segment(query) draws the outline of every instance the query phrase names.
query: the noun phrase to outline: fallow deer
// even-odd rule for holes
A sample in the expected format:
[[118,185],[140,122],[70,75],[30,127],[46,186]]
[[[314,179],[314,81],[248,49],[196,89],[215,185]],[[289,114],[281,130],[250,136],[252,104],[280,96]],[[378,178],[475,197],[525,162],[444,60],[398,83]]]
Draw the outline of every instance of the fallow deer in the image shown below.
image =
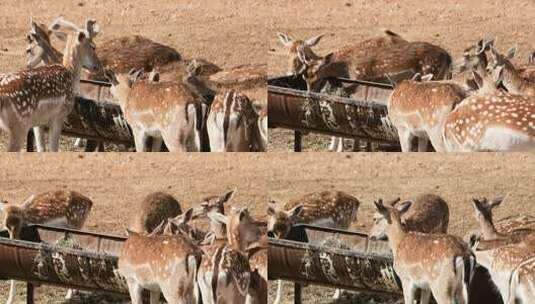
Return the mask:
[[[423,194],[418,196],[413,200],[409,200],[401,202],[397,200],[391,207],[401,210],[405,209],[406,204],[410,205],[407,211],[401,214],[401,220],[405,231],[410,231],[426,233],[447,233],[449,221],[449,208],[446,202],[440,196],[433,194]],[[373,219],[373,225],[369,233],[370,237],[374,239],[387,240],[385,229],[387,224],[384,216],[380,212],[375,212]]]
[[130,226],[130,230],[139,233],[143,233],[147,234],[152,232],[160,223],[170,218],[174,218],[182,214],[182,210],[178,201],[170,194],[163,192],[155,192],[146,196],[138,205],[135,215],[132,219],[132,222]]
[[54,33],[62,36],[66,35],[59,30],[69,30],[65,52],[62,65],[45,66],[30,70],[26,70],[10,74],[0,75],[0,126],[9,133],[8,151],[19,151],[29,129],[36,126],[49,125],[49,151],[57,151],[59,146],[59,139],[65,118],[73,108],[75,95],[79,92],[80,77],[82,65],[88,67],[94,71],[98,70],[102,67],[95,53],[95,47],[89,38],[91,34],[85,29],[81,29],[59,17],[55,22],[53,27]]
[[487,74],[488,59],[486,53],[494,45],[494,39],[481,39],[476,44],[469,47],[464,50],[461,61],[456,63],[453,68],[452,82],[453,82],[461,86],[468,91],[473,89],[478,85],[473,83],[474,71],[479,75],[483,76]]
[[528,62],[527,64],[523,66],[518,68],[518,70],[520,73],[521,77],[531,82],[535,82],[535,51],[531,53],[530,53],[528,57]]
[[489,67],[496,79],[496,81],[499,77],[502,83],[509,93],[530,96],[535,96],[535,82],[531,82],[523,78],[514,66],[510,61],[516,54],[516,47],[513,47],[508,50],[505,56],[501,54],[493,47],[490,48],[490,58]]
[[219,196],[211,196],[204,198],[200,204],[200,210],[196,212],[199,218],[205,216],[209,217],[210,221],[210,228],[208,233],[202,241],[226,239],[227,235],[226,225],[214,220],[211,220],[210,215],[217,213],[225,215],[225,205],[229,203],[232,199],[236,191],[236,188]]
[[205,140],[202,132],[207,111],[207,107],[202,96],[195,92],[189,83],[136,81],[129,75],[122,74],[116,75],[111,71],[107,69],[106,74],[112,85],[111,90],[112,95],[118,100],[125,117],[132,128],[137,152],[146,151],[145,142],[149,136],[159,140],[153,140],[153,150],[159,151],[162,139],[170,152],[201,151],[201,142]]
[[[272,201],[267,210],[268,217],[267,230],[268,236],[282,239],[287,237],[290,231],[292,226],[298,223],[304,223],[321,226],[343,229],[348,229],[357,219],[357,215],[360,203],[356,198],[346,193],[339,191],[321,191],[307,194],[301,197],[290,200],[284,204],[280,205]],[[274,303],[280,303],[282,299],[282,281],[279,279],[276,298]],[[336,289],[334,298],[340,298],[340,290]]]
[[465,99],[449,114],[444,124],[443,137],[445,150],[451,152],[474,151],[526,151],[535,149],[535,97],[506,94],[493,94],[495,95],[472,96]]
[[409,209],[410,204],[405,205],[404,209],[399,210],[395,208],[385,206],[381,200],[375,203],[378,212],[384,216],[387,222],[386,231],[388,241],[393,253],[394,270],[401,280],[405,304],[414,303],[414,293],[416,289],[421,289],[421,303],[428,304],[431,293],[438,304],[453,303],[468,303],[468,286],[472,277],[476,261],[475,256],[467,245],[459,238],[445,234],[429,234],[405,231],[401,221],[401,215]]
[[266,152],[266,144],[263,139],[262,132],[260,128],[260,118],[252,101],[245,95],[234,90],[220,92],[212,102],[206,124],[210,141],[210,148],[212,152]]
[[530,303],[535,303],[535,257],[532,257],[522,262],[516,267],[511,276],[511,280],[509,290],[509,296],[508,303],[510,304],[523,303],[521,304]]
[[[21,230],[26,224],[43,224],[62,228],[81,229],[90,213],[93,204],[91,200],[85,196],[77,192],[60,190],[58,191],[45,192],[30,196],[23,204],[19,206],[0,201],[0,212],[3,216],[0,222],[0,227],[7,229],[11,239],[19,239]],[[15,281],[12,279],[10,291],[7,302],[10,304],[14,302],[15,292]],[[71,298],[73,291],[69,289],[66,298]]]
[[150,290],[151,303],[159,303],[160,291],[168,303],[178,304],[183,303],[197,304],[200,298],[197,287],[196,280],[203,252],[193,242],[190,238],[180,234],[174,235],[143,235],[127,230],[128,238],[124,244],[119,257],[118,272],[126,279],[132,304],[142,304],[142,289]]

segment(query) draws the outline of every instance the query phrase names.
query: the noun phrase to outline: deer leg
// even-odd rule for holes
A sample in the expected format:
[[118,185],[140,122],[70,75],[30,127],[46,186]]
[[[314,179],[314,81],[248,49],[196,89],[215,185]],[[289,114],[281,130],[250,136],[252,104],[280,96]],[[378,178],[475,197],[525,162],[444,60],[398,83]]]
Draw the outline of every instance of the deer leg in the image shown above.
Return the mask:
[[7,149],[8,152],[20,152],[28,132],[23,128],[14,128],[10,130],[9,135],[9,141]]
[[142,297],[142,293],[143,289],[142,288],[138,283],[131,279],[127,279],[127,283],[129,292],[131,299],[132,304],[143,304]]
[[10,280],[10,289],[8,298],[6,304],[10,304],[14,303],[14,299],[16,294],[16,281],[14,280]]
[[51,152],[57,152],[59,148],[59,141],[63,125],[64,120],[62,117],[61,119],[57,118],[53,120],[52,120],[49,125],[49,139],[48,144],[50,153]]
[[419,136],[418,139],[418,152],[427,152],[428,150],[429,140],[427,137],[423,136]]
[[35,143],[37,150],[37,152],[43,152],[45,151],[44,132],[44,128],[41,126],[34,126],[33,129],[35,139]]
[[278,280],[277,282],[278,286],[277,287],[277,291],[275,299],[273,303],[273,304],[277,304],[281,303],[282,299],[283,287],[283,282],[282,280]]
[[150,304],[159,304],[160,302],[160,291],[152,291],[151,289],[150,294]]
[[430,300],[431,294],[431,290],[429,289],[421,289],[420,300],[420,304],[428,304]]
[[180,131],[176,132],[172,131],[164,131],[166,132],[162,132],[163,141],[164,141],[167,147],[170,152],[185,152],[187,151],[186,140],[184,136],[181,136]]
[[411,152],[411,146],[412,146],[411,142],[413,137],[409,130],[408,129],[403,127],[399,127],[398,130],[398,134],[402,152]]
[[152,140],[152,146],[151,151],[154,152],[160,152],[162,147],[163,139],[164,138],[158,137],[154,137],[153,135]]
[[405,304],[414,304],[414,297],[416,289],[410,281],[405,281],[402,281],[402,286],[404,301]]
[[148,137],[146,133],[142,130],[138,128],[132,128],[135,144],[136,152],[146,152],[146,146],[145,144]]

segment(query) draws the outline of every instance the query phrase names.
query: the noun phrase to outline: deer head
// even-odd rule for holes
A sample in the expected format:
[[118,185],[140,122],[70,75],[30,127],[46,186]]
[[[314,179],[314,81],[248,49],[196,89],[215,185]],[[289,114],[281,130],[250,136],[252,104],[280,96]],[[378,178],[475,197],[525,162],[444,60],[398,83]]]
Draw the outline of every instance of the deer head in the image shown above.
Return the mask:
[[302,204],[295,207],[287,211],[281,210],[278,208],[276,203],[272,201],[269,204],[267,211],[268,217],[267,230],[268,236],[278,238],[285,238],[290,231],[292,226],[300,221],[301,217],[304,207]]
[[486,69],[488,64],[488,60],[485,52],[489,50],[494,44],[494,38],[491,39],[483,39],[479,40],[476,44],[465,49],[463,53],[463,57],[461,61],[455,66],[456,72],[461,73],[467,71],[476,71],[480,72],[480,73]]
[[5,201],[0,200],[0,228],[8,230],[11,239],[15,239],[19,238],[22,227],[26,224],[24,216],[24,209],[28,204],[32,202],[34,195],[32,195],[25,200],[20,206],[13,205]]
[[306,40],[294,40],[286,34],[282,33],[276,33],[279,40],[288,50],[289,59],[288,68],[288,74],[294,76],[299,75],[303,70],[303,61],[299,57],[298,53],[298,49],[302,49],[302,52],[306,53],[308,57],[316,59],[319,57],[312,51],[312,47],[316,46],[324,35],[315,36]]
[[[412,203],[410,200],[400,205],[400,208],[393,207],[400,201],[400,198],[396,198],[390,202],[387,206],[384,205],[382,198],[374,202],[377,211],[384,219],[384,231],[389,241],[394,243],[398,242],[401,234],[404,233],[404,230],[402,222],[402,215],[408,211]],[[393,248],[398,246],[390,246]]]
[[[371,239],[378,240],[386,240],[388,239],[386,231],[386,228],[388,224],[387,220],[383,213],[378,210],[374,213],[373,220],[373,225],[369,233]],[[400,202],[399,200],[395,200],[390,203],[390,207],[396,209],[401,214],[406,213],[409,209],[413,202],[409,201]],[[382,203],[382,199],[378,201]]]
[[493,239],[498,237],[498,234],[494,226],[492,216],[492,209],[500,205],[504,199],[504,197],[497,197],[492,200],[488,200],[484,198],[473,198],[473,205],[475,212],[476,218],[480,225],[484,238],[489,239]]
[[299,76],[300,74],[306,82],[308,91],[319,92],[323,84],[324,79],[331,77],[337,76],[339,74],[336,70],[336,67],[334,57],[334,53],[330,53],[324,57],[315,58],[311,58],[304,49],[303,47],[300,47],[297,52],[299,60],[302,62],[301,68],[298,72]]
[[[205,198],[200,204],[200,210],[196,213],[199,213],[199,216],[207,216],[219,213],[225,215],[225,204],[229,202],[234,196],[236,189],[227,192],[220,196],[213,196]],[[216,238],[226,237],[226,229],[225,225],[218,221],[214,221],[210,220],[210,232],[215,234]]]
[[211,220],[220,222],[221,224],[225,224],[227,228],[227,237],[229,245],[233,248],[241,252],[246,252],[248,247],[253,243],[259,240],[261,235],[261,231],[255,220],[251,217],[247,208],[235,209],[231,210],[229,217],[220,213],[208,214],[208,215]]
[[512,46],[507,52],[505,56],[501,54],[493,47],[490,48],[490,59],[488,67],[488,71],[493,75],[496,81],[503,77],[502,73],[506,70],[515,70],[513,64],[509,61],[514,58],[517,50],[517,46]]

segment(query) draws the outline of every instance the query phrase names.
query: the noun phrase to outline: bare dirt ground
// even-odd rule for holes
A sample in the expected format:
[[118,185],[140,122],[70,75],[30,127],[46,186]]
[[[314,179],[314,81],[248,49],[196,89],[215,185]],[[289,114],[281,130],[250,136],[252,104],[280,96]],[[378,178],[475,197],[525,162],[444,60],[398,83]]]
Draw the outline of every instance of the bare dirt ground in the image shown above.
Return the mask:
[[[514,44],[518,44],[519,50],[515,63],[526,63],[528,52],[535,50],[535,43],[533,36],[535,25],[532,20],[535,16],[535,4],[532,0],[488,1],[434,0],[430,1],[412,0],[399,1],[393,0],[378,0],[374,1],[358,0],[299,0],[289,1],[277,0],[272,1],[268,34],[269,53],[268,58],[268,75],[272,76],[285,74],[287,67],[286,50],[279,42],[276,36],[276,32],[284,32],[297,39],[304,39],[320,34],[326,34],[316,48],[318,54],[323,55],[359,41],[379,35],[382,29],[389,29],[412,41],[427,41],[438,45],[447,50],[455,61],[459,59],[464,49],[486,36],[497,37],[496,45],[499,50],[505,51]],[[291,139],[293,133],[284,130],[270,130],[270,151],[288,151],[294,148]],[[305,137],[303,151],[326,151],[329,137],[312,135]]]
[[[240,155],[239,160],[231,154],[156,154],[69,154],[57,155],[15,154],[2,153],[0,160],[0,198],[16,203],[20,203],[31,194],[58,189],[69,189],[77,191],[90,197],[94,203],[91,213],[86,224],[86,230],[104,233],[123,234],[135,210],[134,206],[146,195],[155,191],[165,191],[175,196],[184,210],[200,202],[206,196],[219,195],[235,187],[237,191],[231,205],[238,207],[247,206],[254,217],[261,218],[265,215],[267,195],[268,162],[264,161],[261,154]],[[65,294],[65,290],[48,287],[38,288],[36,303],[61,303]],[[0,302],[6,302],[9,287],[7,281],[0,281]],[[16,303],[25,303],[25,294],[24,285],[19,284],[17,299]]]
[[[98,42],[127,35],[139,34],[158,42],[172,46],[185,58],[203,58],[225,69],[244,64],[265,64],[267,60],[267,15],[266,2],[261,0],[183,0],[179,1],[167,0],[150,1],[146,0],[133,1],[119,0],[51,0],[41,1],[19,0],[5,0],[0,2],[0,73],[17,71],[23,69],[26,63],[25,51],[26,45],[25,36],[29,29],[29,19],[47,24],[60,15],[78,24],[82,24],[87,16],[94,18],[100,23],[101,32],[95,41],[98,48]],[[73,146],[71,139],[63,137],[61,151],[75,151],[80,149]],[[5,150],[6,141],[5,134],[0,130],[0,152]],[[63,46],[56,40],[52,40],[54,46]]]
[[[461,236],[478,227],[474,217],[471,202],[472,197],[486,196],[491,197],[509,194],[509,198],[496,211],[496,219],[517,214],[528,214],[535,215],[535,179],[533,175],[533,169],[535,165],[535,154],[460,154],[456,155],[434,154],[412,154],[378,153],[374,154],[348,153],[300,153],[298,154],[283,154],[278,157],[269,184],[270,199],[284,201],[310,192],[326,190],[341,190],[353,195],[361,202],[358,217],[357,229],[367,231],[371,228],[373,209],[373,201],[379,198],[389,199],[399,197],[406,199],[418,194],[428,192],[440,195],[448,202],[450,209],[450,218],[449,233]],[[334,290],[316,286],[304,287],[303,298],[304,303],[333,303],[332,297]],[[340,303],[386,303],[377,299],[373,302],[362,297],[355,297]],[[285,284],[285,303],[293,303],[292,284]],[[270,303],[274,300],[276,289],[276,281],[270,281]],[[270,159],[275,158],[270,154]]]

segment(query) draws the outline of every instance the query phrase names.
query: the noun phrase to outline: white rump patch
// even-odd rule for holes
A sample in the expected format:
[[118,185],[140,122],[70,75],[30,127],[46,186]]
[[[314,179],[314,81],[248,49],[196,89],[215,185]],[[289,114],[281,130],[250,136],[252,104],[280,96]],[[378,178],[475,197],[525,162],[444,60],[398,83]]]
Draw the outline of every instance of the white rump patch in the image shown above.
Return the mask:
[[492,127],[487,129],[482,138],[479,145],[478,150],[488,151],[486,150],[495,151],[518,151],[535,150],[535,139],[531,137],[524,133],[512,130],[508,128],[498,127]]

